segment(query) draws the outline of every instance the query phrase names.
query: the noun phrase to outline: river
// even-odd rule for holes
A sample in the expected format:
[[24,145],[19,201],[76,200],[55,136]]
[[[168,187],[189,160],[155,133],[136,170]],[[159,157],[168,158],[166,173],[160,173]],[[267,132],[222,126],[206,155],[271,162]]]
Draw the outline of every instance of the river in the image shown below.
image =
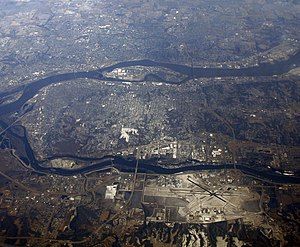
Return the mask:
[[[9,91],[4,92],[0,92],[0,99],[7,96],[15,94],[17,92],[23,92],[20,98],[10,103],[0,105],[0,117],[16,113],[22,108],[24,104],[38,93],[38,91],[47,86],[56,83],[69,81],[81,78],[85,78],[97,80],[114,80],[116,79],[104,77],[102,73],[111,71],[117,68],[132,66],[141,66],[162,67],[185,75],[189,78],[198,78],[203,77],[207,78],[214,77],[226,77],[267,76],[280,75],[286,73],[291,69],[300,65],[300,51],[287,60],[274,63],[265,63],[255,67],[250,67],[237,69],[219,68],[193,68],[188,66],[168,63],[164,63],[147,60],[128,61],[119,63],[114,65],[91,71],[83,71],[54,75],[30,82],[23,86],[17,87]],[[9,128],[7,131],[21,142],[26,152],[26,157],[20,157],[37,172],[55,174],[65,176],[70,176],[89,173],[97,171],[104,171],[114,167],[121,171],[134,172],[136,160],[117,156],[113,156],[100,158],[87,158],[69,157],[73,159],[79,159],[87,161],[96,161],[91,165],[81,168],[71,169],[44,167],[41,161],[36,160],[34,153],[29,143],[24,126],[24,136],[15,135]],[[139,160],[139,166],[138,171],[143,172],[161,174],[172,174],[184,172],[224,169],[232,169],[236,168],[249,175],[277,183],[300,183],[300,177],[286,176],[278,174],[271,170],[270,171],[257,169],[240,164],[211,164],[187,161],[184,166],[169,168],[156,165],[152,158],[147,160]],[[0,126],[4,129],[8,126],[4,121],[0,121]],[[163,82],[167,84],[173,82]]]

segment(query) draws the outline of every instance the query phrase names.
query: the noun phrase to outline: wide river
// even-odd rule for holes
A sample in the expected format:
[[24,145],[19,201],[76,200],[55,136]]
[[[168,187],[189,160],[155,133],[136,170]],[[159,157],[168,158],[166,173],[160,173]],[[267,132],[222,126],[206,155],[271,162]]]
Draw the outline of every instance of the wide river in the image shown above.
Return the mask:
[[[41,89],[51,84],[60,83],[81,78],[85,78],[105,81],[110,80],[119,81],[115,79],[104,77],[102,73],[111,71],[117,68],[132,66],[139,66],[162,67],[186,75],[186,79],[195,78],[232,77],[265,76],[281,75],[300,65],[300,51],[287,60],[274,63],[265,63],[258,66],[237,69],[219,68],[194,68],[183,65],[164,63],[147,60],[126,61],[110,66],[96,70],[65,73],[50,76],[27,83],[25,88],[24,86],[17,87],[9,91],[0,92],[0,99],[16,93],[17,92],[22,92],[22,96],[10,103],[0,105],[0,125],[3,129],[8,127],[4,118],[21,110],[25,103],[38,93]],[[104,171],[109,169],[113,166],[121,171],[134,172],[135,168],[136,160],[117,156],[98,158],[65,157],[65,158],[78,159],[86,161],[93,161],[93,165],[88,165],[82,168],[75,169],[53,168],[43,166],[41,161],[36,160],[34,153],[29,143],[26,133],[22,136],[13,132],[9,127],[7,131],[10,135],[16,138],[26,153],[25,157],[20,157],[37,172],[57,174],[64,176],[70,176],[89,173],[96,171]],[[241,164],[212,164],[202,163],[195,161],[188,161],[182,166],[170,168],[158,166],[152,159],[139,161],[138,171],[143,172],[161,174],[172,174],[184,172],[207,170],[230,169],[238,169],[249,175],[277,183],[300,183],[300,177],[288,176],[276,173],[274,170],[263,170],[254,168]],[[177,84],[184,83],[185,80],[179,83],[177,82],[162,82]]]

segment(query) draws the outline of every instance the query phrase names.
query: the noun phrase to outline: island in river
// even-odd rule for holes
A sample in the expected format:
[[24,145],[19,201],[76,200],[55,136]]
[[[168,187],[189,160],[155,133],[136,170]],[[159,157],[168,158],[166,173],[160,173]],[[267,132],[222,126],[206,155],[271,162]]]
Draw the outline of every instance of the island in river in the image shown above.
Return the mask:
[[274,1],[254,0],[241,2],[236,0],[190,1],[128,1],[122,0],[56,1],[0,1],[0,245],[17,246],[259,246],[299,246],[299,182],[300,178],[299,99],[299,3],[295,1]]
[[[183,237],[186,230],[206,235],[213,233],[213,229],[205,230],[202,225],[209,224],[211,228],[219,227],[226,231],[235,225],[244,225],[248,228],[257,227],[265,220],[261,215],[267,211],[271,213],[284,205],[286,215],[293,212],[287,198],[280,197],[287,191],[292,194],[296,193],[300,180],[297,162],[298,147],[292,147],[299,141],[282,117],[281,131],[274,132],[274,112],[270,116],[264,105],[270,105],[280,113],[283,106],[293,105],[298,97],[297,84],[287,72],[299,64],[299,52],[288,60],[272,64],[263,64],[257,67],[240,69],[200,68],[146,61],[129,61],[96,70],[53,75],[28,83],[26,87],[18,87],[0,94],[3,102],[0,107],[2,134],[2,148],[11,152],[3,152],[4,157],[12,156],[10,163],[18,167],[2,175],[17,186],[16,194],[5,194],[5,198],[25,196],[24,206],[32,199],[39,204],[61,205],[61,216],[48,215],[50,226],[61,219],[65,222],[55,240],[59,242],[84,243],[92,241],[98,232],[103,239],[102,227],[112,222],[120,231],[125,233],[119,217],[125,217],[128,224],[139,225],[142,240],[150,229],[157,229],[162,224],[180,224],[178,236]],[[82,219],[99,228],[95,230],[82,228]],[[25,217],[20,223],[22,227],[33,220]],[[40,239],[36,236],[23,238],[34,242]],[[5,239],[14,242],[16,232]],[[13,218],[4,216],[6,226]],[[78,205],[67,213],[69,206]],[[147,227],[141,226],[141,222],[147,222]],[[95,207],[100,200],[103,205]],[[265,242],[275,241],[272,237]],[[24,237],[30,234],[24,230]],[[44,195],[54,199],[44,199]],[[75,238],[74,232],[80,232]],[[10,203],[17,203],[17,198]],[[244,241],[251,241],[244,236]],[[16,100],[11,99],[19,94]],[[234,236],[241,234],[237,231]]]

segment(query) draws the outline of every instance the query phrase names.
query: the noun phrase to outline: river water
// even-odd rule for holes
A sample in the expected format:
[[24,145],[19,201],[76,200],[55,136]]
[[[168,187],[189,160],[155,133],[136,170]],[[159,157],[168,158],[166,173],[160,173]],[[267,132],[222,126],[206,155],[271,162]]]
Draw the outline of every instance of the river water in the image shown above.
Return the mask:
[[[0,117],[8,116],[8,114],[13,114],[18,112],[28,100],[37,94],[39,90],[51,84],[68,81],[81,78],[85,78],[105,81],[112,79],[103,77],[103,72],[108,72],[118,68],[133,66],[141,66],[162,67],[185,75],[189,78],[232,77],[263,76],[281,75],[293,68],[300,65],[300,51],[286,61],[281,61],[273,64],[269,63],[265,63],[255,67],[242,68],[238,69],[218,68],[194,68],[183,65],[156,62],[148,60],[127,61],[93,71],[84,71],[60,74],[46,77],[29,83],[24,86],[18,87],[6,92],[0,92],[0,98],[12,95],[17,92],[23,92],[20,98],[10,103],[0,105]],[[20,157],[29,165],[38,172],[55,174],[65,176],[69,176],[107,170],[113,166],[121,171],[134,172],[136,160],[121,157],[85,158],[78,158],[87,161],[97,161],[92,164],[82,168],[74,169],[53,168],[41,166],[42,162],[37,160],[27,138],[26,131],[24,136],[18,136],[9,129],[7,131],[21,142],[26,152],[26,157]],[[184,166],[173,168],[167,168],[156,165],[153,159],[147,160],[140,160],[138,171],[143,172],[161,174],[170,174],[195,171],[225,169],[238,169],[247,174],[267,180],[279,183],[300,183],[300,177],[286,176],[278,174],[273,171],[260,170],[240,164],[209,164],[199,163],[193,164],[188,162]],[[3,129],[7,127],[6,121],[0,121],[0,125]],[[76,157],[69,157],[76,160]]]

